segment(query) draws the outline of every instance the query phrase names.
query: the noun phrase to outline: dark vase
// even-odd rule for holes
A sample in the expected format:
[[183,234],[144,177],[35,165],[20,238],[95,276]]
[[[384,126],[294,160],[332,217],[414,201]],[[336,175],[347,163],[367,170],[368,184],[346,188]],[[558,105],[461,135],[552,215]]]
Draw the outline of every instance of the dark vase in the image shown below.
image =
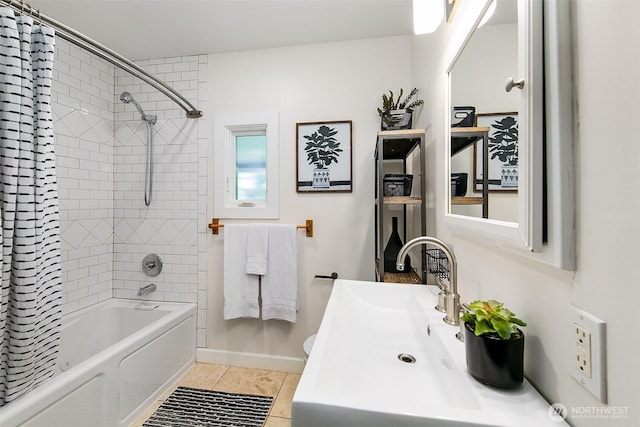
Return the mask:
[[495,387],[509,389],[517,387],[522,384],[524,376],[523,369],[524,347],[524,334],[519,328],[517,335],[512,335],[511,339],[505,340],[496,335],[486,334],[477,337],[474,332],[475,324],[465,321],[465,334],[464,338],[467,367],[469,372],[475,379],[484,384]]
[[396,268],[396,264],[397,256],[401,249],[403,244],[398,232],[398,217],[392,217],[392,232],[384,251],[384,271],[389,273],[410,272],[411,270],[411,261],[408,255],[405,258],[405,266],[404,270],[400,271]]

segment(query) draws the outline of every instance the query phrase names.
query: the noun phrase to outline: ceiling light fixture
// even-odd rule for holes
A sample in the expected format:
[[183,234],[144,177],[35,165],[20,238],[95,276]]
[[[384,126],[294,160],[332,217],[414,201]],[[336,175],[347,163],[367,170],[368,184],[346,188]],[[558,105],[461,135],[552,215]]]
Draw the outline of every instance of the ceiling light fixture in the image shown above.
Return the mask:
[[444,0],[413,0],[413,11],[414,31],[415,35],[433,33],[438,27],[442,21],[444,16]]

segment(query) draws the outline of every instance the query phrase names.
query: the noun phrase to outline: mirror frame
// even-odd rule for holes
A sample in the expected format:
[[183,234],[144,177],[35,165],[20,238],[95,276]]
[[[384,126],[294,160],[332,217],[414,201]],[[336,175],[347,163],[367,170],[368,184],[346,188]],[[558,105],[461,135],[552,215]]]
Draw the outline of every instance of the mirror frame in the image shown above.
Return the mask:
[[[475,237],[494,245],[507,245],[510,251],[530,257],[566,270],[575,270],[575,240],[572,89],[569,3],[561,0],[518,0],[518,68],[522,74],[513,79],[524,78],[525,82],[519,102],[519,155],[518,222],[515,223],[451,214],[450,177],[450,158],[451,70],[492,1],[465,2],[465,11],[457,16],[458,26],[451,43],[446,78],[445,169],[446,173],[445,186],[444,221],[457,235]],[[546,188],[546,214],[547,240],[543,242],[543,231],[545,215],[545,171],[547,183],[554,183]],[[543,149],[543,138],[546,138],[546,166]],[[538,33],[543,37],[528,37]]]

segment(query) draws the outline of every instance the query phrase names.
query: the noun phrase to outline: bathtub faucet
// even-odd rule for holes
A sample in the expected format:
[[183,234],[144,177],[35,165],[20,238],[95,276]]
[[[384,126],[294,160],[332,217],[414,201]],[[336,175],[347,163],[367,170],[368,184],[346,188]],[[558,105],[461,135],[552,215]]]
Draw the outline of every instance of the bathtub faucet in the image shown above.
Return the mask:
[[[404,270],[404,260],[409,250],[416,245],[427,244],[433,245],[444,252],[447,258],[450,270],[449,279],[449,288],[445,291],[441,291],[444,301],[444,308],[446,315],[443,319],[445,323],[456,326],[460,324],[460,297],[457,290],[457,262],[452,249],[446,244],[440,240],[429,236],[420,236],[409,241],[402,247],[397,257],[396,264],[396,268],[401,271]],[[440,308],[440,300],[439,305],[435,308]],[[439,294],[439,300],[442,298]]]
[[144,286],[140,287],[137,293],[138,296],[143,296],[151,293],[155,291],[156,289],[156,285],[155,283],[151,283]]

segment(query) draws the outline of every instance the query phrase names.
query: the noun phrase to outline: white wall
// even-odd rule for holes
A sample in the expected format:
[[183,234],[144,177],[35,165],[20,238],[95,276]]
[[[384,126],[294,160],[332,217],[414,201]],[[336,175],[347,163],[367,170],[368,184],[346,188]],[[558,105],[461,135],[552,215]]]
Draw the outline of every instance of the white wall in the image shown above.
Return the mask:
[[[217,113],[242,113],[274,111],[279,113],[279,147],[280,223],[304,224],[305,219],[314,219],[314,238],[307,238],[299,232],[299,309],[297,323],[245,319],[224,321],[222,315],[223,302],[222,293],[224,229],[219,236],[210,235],[207,242],[210,265],[208,280],[207,347],[223,354],[242,352],[258,353],[267,356],[301,358],[303,339],[317,331],[331,288],[331,281],[314,279],[314,275],[336,272],[343,278],[374,279],[373,217],[374,151],[379,121],[376,110],[383,92],[389,90],[408,89],[411,81],[411,38],[407,36],[214,55],[209,55],[209,110],[207,114],[207,127],[212,128],[212,116]],[[353,193],[308,194],[296,193],[296,123],[325,120],[353,120]],[[221,183],[214,182],[210,173],[209,182],[214,192]]]
[[[576,102],[578,107],[576,144],[577,268],[576,272],[566,272],[523,258],[487,244],[475,243],[451,232],[443,223],[444,205],[444,113],[448,46],[459,41],[455,23],[441,26],[435,34],[414,37],[414,80],[432,107],[424,111],[419,124],[432,130],[427,155],[427,171],[434,171],[427,179],[436,196],[434,206],[427,211],[427,218],[435,218],[438,237],[454,245],[459,264],[459,287],[463,302],[479,298],[493,298],[501,300],[528,322],[525,361],[525,375],[549,401],[563,403],[569,410],[571,424],[578,426],[635,426],[640,424],[640,375],[635,367],[640,349],[639,336],[634,320],[639,293],[638,245],[640,209],[640,178],[637,171],[640,150],[637,137],[624,126],[622,117],[640,117],[638,103],[640,64],[640,3],[627,1],[597,1],[579,0],[573,2]],[[627,408],[625,416],[618,419],[602,419],[591,416],[571,415],[572,411],[588,410],[604,406],[570,376],[567,367],[571,359],[568,349],[567,307],[575,304],[607,322],[607,358],[609,406]],[[464,1],[458,13],[464,13]]]

